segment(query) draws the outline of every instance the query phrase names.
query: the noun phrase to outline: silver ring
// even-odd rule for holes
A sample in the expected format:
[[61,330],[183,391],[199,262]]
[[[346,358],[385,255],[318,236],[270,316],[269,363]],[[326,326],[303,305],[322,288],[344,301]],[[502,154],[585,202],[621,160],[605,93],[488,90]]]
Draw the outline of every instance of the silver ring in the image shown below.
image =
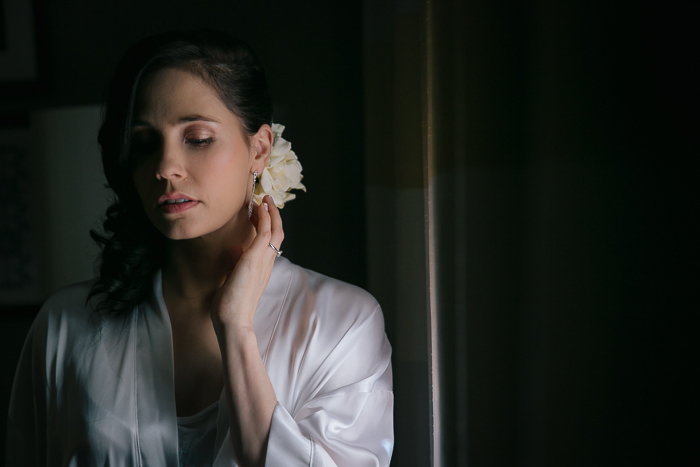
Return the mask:
[[267,244],[275,251],[277,257],[280,257],[283,252],[282,251],[277,249],[275,246],[270,243]]

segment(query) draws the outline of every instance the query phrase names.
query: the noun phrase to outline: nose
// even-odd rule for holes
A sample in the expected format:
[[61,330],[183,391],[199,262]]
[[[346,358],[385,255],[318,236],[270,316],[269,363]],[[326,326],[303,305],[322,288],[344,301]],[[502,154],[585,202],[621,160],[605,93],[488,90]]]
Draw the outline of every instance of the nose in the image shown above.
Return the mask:
[[161,149],[160,157],[156,166],[156,178],[159,180],[168,180],[173,181],[186,179],[187,175],[182,152],[176,145],[170,144],[163,142]]

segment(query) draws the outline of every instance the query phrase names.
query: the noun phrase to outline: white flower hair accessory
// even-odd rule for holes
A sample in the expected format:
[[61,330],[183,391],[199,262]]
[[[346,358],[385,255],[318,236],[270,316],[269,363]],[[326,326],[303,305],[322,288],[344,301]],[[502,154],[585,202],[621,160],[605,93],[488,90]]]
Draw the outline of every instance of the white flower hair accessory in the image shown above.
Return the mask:
[[295,153],[291,149],[291,143],[287,141],[281,136],[286,126],[278,124],[272,124],[272,129],[274,136],[274,141],[268,163],[260,176],[259,182],[255,186],[253,197],[256,203],[261,204],[264,196],[269,195],[273,198],[275,205],[279,208],[283,208],[285,203],[296,198],[295,194],[288,192],[293,189],[307,190],[301,182],[302,176],[302,167]]

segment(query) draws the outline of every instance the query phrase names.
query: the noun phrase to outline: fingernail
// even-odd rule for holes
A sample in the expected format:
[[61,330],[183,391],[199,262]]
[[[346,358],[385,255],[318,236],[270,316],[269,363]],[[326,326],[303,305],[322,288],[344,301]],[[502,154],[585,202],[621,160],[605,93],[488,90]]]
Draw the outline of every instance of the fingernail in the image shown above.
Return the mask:
[[269,211],[269,208],[267,203],[263,203],[264,207],[266,211]]

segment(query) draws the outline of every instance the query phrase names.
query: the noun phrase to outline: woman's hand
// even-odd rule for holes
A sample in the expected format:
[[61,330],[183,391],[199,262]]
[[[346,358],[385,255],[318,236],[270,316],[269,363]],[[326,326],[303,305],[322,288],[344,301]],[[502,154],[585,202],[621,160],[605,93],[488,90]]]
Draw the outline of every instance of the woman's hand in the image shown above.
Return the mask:
[[276,256],[275,251],[269,246],[271,242],[279,251],[284,237],[281,216],[270,195],[265,195],[262,206],[256,204],[251,217],[251,221],[256,228],[257,233],[249,248],[244,251],[240,245],[232,246],[231,251],[231,259],[234,267],[213,300],[211,312],[215,327],[232,327],[253,329],[253,322],[256,308],[269,280]]
[[240,466],[265,465],[266,450],[273,414],[278,401],[259,352],[257,340],[253,327],[255,312],[259,301],[269,281],[276,255],[270,243],[279,249],[284,236],[279,212],[270,196],[263,198],[263,205],[255,206],[251,221],[256,228],[256,235],[249,247],[244,251],[241,246],[231,247],[231,259],[234,266],[213,300],[211,314],[222,357],[226,397],[228,405],[231,441]]

